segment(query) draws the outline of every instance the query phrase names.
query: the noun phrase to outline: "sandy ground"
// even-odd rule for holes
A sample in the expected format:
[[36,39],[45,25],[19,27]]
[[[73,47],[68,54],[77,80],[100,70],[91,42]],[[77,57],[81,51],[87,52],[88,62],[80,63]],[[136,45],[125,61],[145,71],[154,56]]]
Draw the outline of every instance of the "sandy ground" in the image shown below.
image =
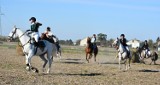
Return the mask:
[[[38,56],[33,57],[32,60],[32,65],[38,68],[40,72],[39,73],[29,72],[25,70],[25,57],[23,56],[18,56],[14,47],[15,46],[2,46],[1,44],[0,49],[0,84],[3,85],[160,85],[160,58],[157,62],[158,65],[148,65],[150,61],[150,59],[146,59],[147,65],[143,64],[136,63],[132,63],[131,65],[131,69],[127,71],[119,70],[118,67],[118,63],[116,58],[115,60],[115,56],[116,52],[114,49],[110,48],[99,48],[100,51],[97,57],[97,62],[93,62],[93,57],[91,63],[87,63],[85,59],[85,54],[83,51],[84,47],[72,47],[70,48],[67,46],[62,49],[63,53],[62,52],[62,57],[61,59],[57,58],[54,58],[54,61],[52,65],[51,73],[49,74],[44,73],[41,71],[43,62]],[[72,50],[70,51],[66,51],[67,48]]]

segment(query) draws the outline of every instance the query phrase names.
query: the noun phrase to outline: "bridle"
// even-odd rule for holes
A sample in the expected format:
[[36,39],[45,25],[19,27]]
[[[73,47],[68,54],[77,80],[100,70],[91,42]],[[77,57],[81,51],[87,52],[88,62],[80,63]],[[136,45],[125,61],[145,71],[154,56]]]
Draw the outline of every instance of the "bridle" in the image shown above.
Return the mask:
[[8,39],[13,39],[13,37],[15,34],[18,28],[15,28],[14,32],[13,30],[12,32],[12,36],[7,36],[10,38]]
[[111,45],[118,50],[119,48],[119,43],[118,45],[119,40],[118,42],[119,39],[118,39]]
[[[16,29],[12,32],[12,36],[7,36],[11,39],[13,39],[13,37],[15,34],[18,28],[14,28]],[[30,43],[31,39],[31,36],[30,38],[27,43],[26,43],[23,45],[17,44],[21,47],[23,47],[27,44]],[[27,33],[27,31],[23,33],[19,38],[19,39],[23,36],[25,36],[23,35]]]

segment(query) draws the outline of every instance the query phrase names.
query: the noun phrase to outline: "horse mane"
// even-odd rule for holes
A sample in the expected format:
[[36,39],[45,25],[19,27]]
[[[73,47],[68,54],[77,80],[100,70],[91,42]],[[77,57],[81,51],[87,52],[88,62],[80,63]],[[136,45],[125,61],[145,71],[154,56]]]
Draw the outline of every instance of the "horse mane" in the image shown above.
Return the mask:
[[91,38],[89,36],[87,39],[87,43],[91,43]]

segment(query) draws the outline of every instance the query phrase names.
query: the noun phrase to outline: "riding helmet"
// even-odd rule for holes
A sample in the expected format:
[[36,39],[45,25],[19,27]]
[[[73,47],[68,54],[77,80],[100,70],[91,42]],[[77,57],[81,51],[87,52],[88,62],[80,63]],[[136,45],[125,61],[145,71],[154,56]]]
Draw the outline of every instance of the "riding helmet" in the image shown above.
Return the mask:
[[119,35],[125,37],[125,35],[123,34]]
[[35,17],[31,17],[29,20],[29,21],[33,20],[35,23],[36,19]]
[[50,31],[51,31],[49,26],[48,28],[47,26],[47,30]]

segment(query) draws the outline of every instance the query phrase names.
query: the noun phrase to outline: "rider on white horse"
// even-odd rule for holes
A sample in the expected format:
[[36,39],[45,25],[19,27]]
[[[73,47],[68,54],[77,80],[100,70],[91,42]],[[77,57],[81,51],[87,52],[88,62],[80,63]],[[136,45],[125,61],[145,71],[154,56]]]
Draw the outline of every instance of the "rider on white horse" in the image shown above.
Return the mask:
[[120,42],[124,47],[127,52],[128,55],[130,55],[130,51],[127,44],[126,43],[127,41],[124,34],[121,34],[120,37]]
[[151,54],[149,48],[149,46],[147,41],[146,39],[142,47],[142,50],[145,50],[145,58],[147,54],[148,57],[150,54]]
[[31,17],[29,20],[31,23],[31,31],[30,29],[31,33],[31,37],[34,38],[35,42],[34,41],[35,46],[39,47],[37,46],[44,47],[44,44],[39,45],[38,41],[39,43],[39,30],[38,32],[39,26],[42,26],[42,24],[38,22],[36,22],[36,18],[35,17]]

